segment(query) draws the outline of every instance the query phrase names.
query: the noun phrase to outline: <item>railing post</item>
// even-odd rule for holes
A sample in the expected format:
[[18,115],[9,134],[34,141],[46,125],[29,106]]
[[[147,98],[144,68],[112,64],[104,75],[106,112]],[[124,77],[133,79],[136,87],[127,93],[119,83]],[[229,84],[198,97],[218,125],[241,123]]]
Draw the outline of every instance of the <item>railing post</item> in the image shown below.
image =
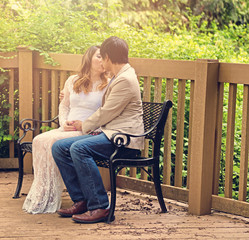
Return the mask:
[[[30,50],[26,47],[21,46],[19,47],[18,48],[18,53],[19,75],[19,120],[23,119],[24,118],[33,118],[33,103],[32,99],[33,95],[33,59],[32,55],[33,55],[32,51]],[[29,173],[33,172],[32,171],[32,159],[30,153],[25,156],[24,168],[24,172]],[[25,141],[32,141],[32,133],[27,133],[29,134],[25,137]]]
[[189,181],[189,213],[197,215],[211,214],[211,203],[212,191],[213,171],[214,157],[215,129],[217,98],[218,81],[219,65],[218,60],[197,60],[195,74],[196,72],[193,106],[193,119],[192,126],[194,131],[192,131],[192,143],[190,171],[191,172]]

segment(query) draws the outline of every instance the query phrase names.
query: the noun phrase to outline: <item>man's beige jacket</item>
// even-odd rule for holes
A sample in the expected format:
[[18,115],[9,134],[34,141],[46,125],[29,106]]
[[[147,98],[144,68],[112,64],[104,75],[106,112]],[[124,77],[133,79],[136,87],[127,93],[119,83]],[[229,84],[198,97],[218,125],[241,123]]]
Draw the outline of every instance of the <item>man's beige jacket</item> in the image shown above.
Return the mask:
[[[144,132],[144,128],[142,114],[143,114],[140,90],[139,83],[134,69],[128,64],[125,64],[116,76],[111,81],[103,97],[102,106],[98,110],[82,123],[82,130],[83,134],[87,134],[99,128],[100,127],[107,137],[110,139],[113,133],[120,132],[132,134],[141,134]],[[144,145],[144,138],[131,138],[131,142],[127,148],[139,149],[143,149]]]

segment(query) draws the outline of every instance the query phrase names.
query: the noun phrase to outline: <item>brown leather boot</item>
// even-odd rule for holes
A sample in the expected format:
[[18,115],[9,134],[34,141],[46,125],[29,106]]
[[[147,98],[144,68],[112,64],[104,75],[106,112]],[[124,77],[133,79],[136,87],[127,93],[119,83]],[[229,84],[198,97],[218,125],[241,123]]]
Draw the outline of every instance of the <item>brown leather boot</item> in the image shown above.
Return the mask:
[[77,214],[81,214],[86,212],[87,210],[87,205],[86,201],[79,201],[81,202],[77,202],[72,205],[72,207],[65,209],[59,209],[57,212],[60,216],[65,217],[72,217],[72,215]]
[[[85,213],[77,215],[73,215],[72,218],[75,222],[82,223],[92,223],[103,222],[107,220],[109,212],[109,209],[94,209],[96,210],[89,211]],[[113,221],[114,220],[114,216],[113,219],[110,221]]]

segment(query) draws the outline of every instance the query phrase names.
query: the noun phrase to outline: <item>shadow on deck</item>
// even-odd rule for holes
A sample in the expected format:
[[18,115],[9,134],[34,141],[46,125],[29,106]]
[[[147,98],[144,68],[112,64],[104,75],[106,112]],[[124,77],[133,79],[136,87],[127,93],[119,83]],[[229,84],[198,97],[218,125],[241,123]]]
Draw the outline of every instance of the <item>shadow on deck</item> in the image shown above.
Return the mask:
[[[19,199],[12,199],[16,184],[17,178],[17,172],[0,172],[0,188],[1,192],[0,199],[0,239],[84,239],[88,240],[109,239],[173,239],[249,239],[249,219],[217,212],[204,216],[195,216],[188,214],[186,205],[181,203],[166,199],[165,201],[169,212],[165,214],[159,214],[159,206],[154,197],[146,195],[123,190],[119,190],[117,195],[116,220],[110,224],[102,223],[85,225],[75,223],[69,218],[61,218],[56,214],[43,214],[33,215],[22,212],[22,205],[33,179],[33,175],[26,175],[24,179],[24,186],[22,190],[22,197]],[[67,192],[63,192],[63,208],[72,204]]]

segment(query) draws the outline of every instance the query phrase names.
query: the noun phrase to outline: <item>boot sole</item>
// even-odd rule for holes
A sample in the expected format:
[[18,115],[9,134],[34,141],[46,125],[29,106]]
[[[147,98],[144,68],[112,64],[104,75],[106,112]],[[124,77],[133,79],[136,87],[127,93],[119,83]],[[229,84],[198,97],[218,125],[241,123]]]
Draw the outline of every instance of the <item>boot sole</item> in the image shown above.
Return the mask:
[[[75,219],[72,218],[72,220],[78,223],[90,224],[95,223],[103,222],[107,222],[108,218],[108,216],[106,217],[102,217],[104,218],[97,219],[93,221],[87,221]],[[112,217],[110,222],[114,221],[115,220],[115,216]]]
[[62,217],[67,218],[69,218],[73,216],[73,215],[82,214],[86,212],[88,210],[84,211],[83,211],[76,214],[65,214],[58,212],[56,213]]

